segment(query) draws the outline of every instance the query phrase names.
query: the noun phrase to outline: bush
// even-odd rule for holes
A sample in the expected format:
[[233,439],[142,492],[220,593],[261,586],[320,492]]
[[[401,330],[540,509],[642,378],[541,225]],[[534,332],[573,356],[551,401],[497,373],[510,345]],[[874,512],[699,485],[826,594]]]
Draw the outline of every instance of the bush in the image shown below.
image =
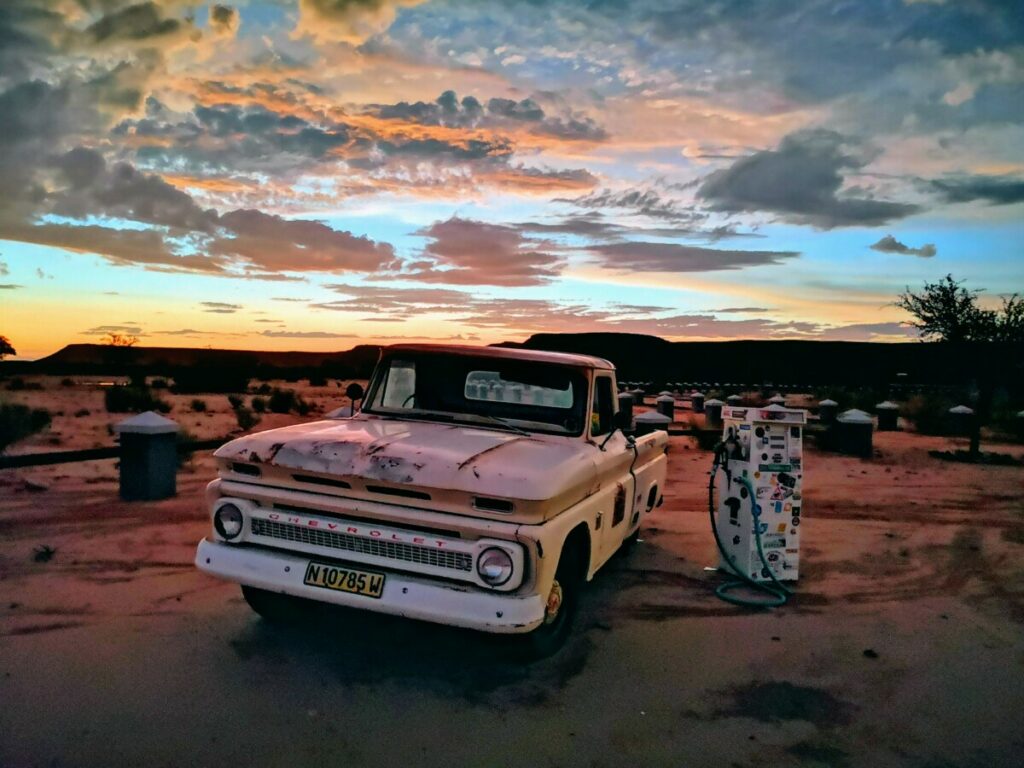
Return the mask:
[[25,405],[0,403],[0,450],[17,441],[41,431],[50,425],[51,419],[50,413],[44,409],[31,409]]
[[310,387],[320,387],[327,386],[327,377],[322,374],[313,374],[309,376],[308,381]]
[[243,407],[244,403],[243,398],[238,395],[232,394],[227,397],[229,404],[232,409],[237,410],[242,407]]
[[918,433],[929,435],[946,435],[950,433],[950,422],[948,410],[956,404],[946,397],[934,394],[914,395],[907,403],[903,412],[905,418],[913,422]]
[[177,369],[174,374],[174,391],[185,394],[243,392],[247,391],[251,372],[237,366],[220,366],[198,365],[185,368]]
[[198,437],[194,434],[182,426],[177,433],[176,440],[179,447],[178,454],[178,464],[179,468],[191,459],[196,450],[187,448],[182,449],[182,447],[196,442]]
[[251,402],[251,406],[253,411],[260,414],[264,413],[267,409],[267,404],[265,399],[261,397],[253,397]]
[[168,389],[168,383],[166,379],[162,378],[156,378],[152,381],[150,386],[154,389]]
[[262,383],[257,389],[256,387],[255,393],[261,395],[269,395],[273,392],[273,388],[267,383]]
[[201,413],[207,411],[207,404],[204,400],[196,398],[191,401],[191,408],[193,412]]
[[235,409],[238,425],[243,431],[247,431],[253,428],[259,423],[260,419],[254,414],[252,410],[244,406],[242,406]]
[[275,413],[288,413],[297,408],[299,399],[293,390],[275,389],[270,395],[268,404],[269,410]]
[[126,413],[153,410],[163,413],[168,413],[171,409],[171,404],[162,400],[151,393],[149,389],[129,386],[112,386],[105,391],[105,406],[107,411],[113,413]]
[[25,389],[25,382],[23,378],[19,377],[14,377],[9,380],[5,388],[9,391],[20,391]]
[[70,378],[63,378],[60,383],[64,387],[71,387],[75,386],[75,381]]
[[91,415],[90,414],[90,410],[84,408],[82,409],[78,410],[74,413],[74,417],[79,418]]

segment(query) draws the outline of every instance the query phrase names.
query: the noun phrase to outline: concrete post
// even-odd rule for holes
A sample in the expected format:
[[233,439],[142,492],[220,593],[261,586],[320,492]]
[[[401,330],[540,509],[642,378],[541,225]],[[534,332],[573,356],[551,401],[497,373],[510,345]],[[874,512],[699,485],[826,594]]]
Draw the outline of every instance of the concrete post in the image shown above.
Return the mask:
[[722,410],[724,405],[723,401],[714,398],[704,402],[705,420],[706,429],[720,429],[722,426]]
[[898,427],[899,406],[895,403],[887,400],[876,405],[876,413],[878,421],[878,431],[896,431]]
[[967,406],[963,405],[959,405],[949,409],[948,413],[951,429],[955,435],[962,436],[970,436],[974,417],[974,410]]
[[841,413],[837,418],[838,443],[837,448],[842,453],[859,456],[863,458],[870,458],[873,454],[873,424],[872,417],[864,411],[853,409]]
[[670,422],[674,419],[674,408],[675,400],[672,395],[667,393],[660,396],[656,399],[656,406],[657,412],[669,418]]
[[703,413],[705,406],[705,395],[701,392],[695,392],[691,394],[691,407],[694,413]]
[[731,394],[726,399],[727,404],[732,407],[736,407],[741,405],[743,399],[741,395],[737,394]]
[[178,467],[177,438],[179,427],[175,422],[152,411],[148,411],[120,422],[114,428],[120,437],[120,497],[126,500],[156,500],[171,497],[176,494],[176,476]]
[[820,424],[829,425],[835,423],[838,412],[838,403],[830,398],[819,402],[818,406],[819,408],[818,412]]
[[777,392],[775,395],[768,399],[768,405],[776,405],[785,406],[785,397]]
[[671,422],[669,418],[661,413],[653,412],[645,412],[637,415],[635,419],[637,437],[642,436],[658,430],[667,431]]

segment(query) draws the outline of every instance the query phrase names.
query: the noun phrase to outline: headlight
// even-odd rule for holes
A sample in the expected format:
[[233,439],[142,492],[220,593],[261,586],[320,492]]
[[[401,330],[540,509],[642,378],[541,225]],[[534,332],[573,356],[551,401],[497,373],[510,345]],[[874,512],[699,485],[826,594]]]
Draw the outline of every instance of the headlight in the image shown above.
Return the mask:
[[214,525],[218,533],[226,539],[234,539],[241,533],[243,526],[244,519],[241,510],[233,504],[228,503],[219,507],[214,515]]
[[493,546],[484,551],[477,560],[477,571],[482,580],[491,586],[500,586],[509,581],[513,573],[513,562],[511,556],[504,550]]

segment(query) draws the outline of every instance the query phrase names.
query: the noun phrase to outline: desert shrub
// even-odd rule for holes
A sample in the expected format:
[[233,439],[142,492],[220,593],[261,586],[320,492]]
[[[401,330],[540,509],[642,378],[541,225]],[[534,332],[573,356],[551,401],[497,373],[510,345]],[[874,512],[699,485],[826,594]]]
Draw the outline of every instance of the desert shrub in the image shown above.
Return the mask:
[[151,410],[167,414],[171,409],[171,404],[154,395],[148,388],[144,388],[125,386],[114,386],[107,389],[104,396],[106,411],[113,413],[141,412]]
[[235,366],[223,366],[198,365],[176,369],[174,376],[174,391],[185,394],[243,392],[247,391],[250,377],[250,372],[243,367]]
[[200,413],[207,411],[207,405],[206,401],[197,398],[191,401],[191,408],[193,412]]
[[240,395],[232,394],[227,397],[229,404],[232,409],[236,410],[242,407],[244,403],[243,399]]
[[25,389],[26,384],[23,378],[19,377],[13,377],[7,382],[6,389],[10,391],[20,391]]
[[256,426],[259,422],[259,417],[254,414],[252,410],[244,406],[242,406],[235,409],[236,418],[239,426],[243,431],[247,431]]
[[168,383],[166,379],[162,378],[154,378],[150,385],[154,389],[168,389]]
[[318,373],[316,374],[311,374],[308,379],[309,386],[314,387],[322,387],[327,385],[327,377],[322,374]]
[[257,396],[252,398],[251,405],[253,411],[259,414],[264,413],[267,409],[267,405],[266,400],[262,397]]
[[296,412],[301,416],[305,416],[309,414],[313,408],[312,404],[299,397],[297,400],[295,408]]
[[274,389],[269,398],[268,404],[269,410],[275,413],[288,413],[296,409],[299,399],[293,390],[278,389]]
[[258,387],[254,390],[256,394],[263,395],[269,395],[274,391],[270,384],[264,382]]
[[77,410],[73,415],[77,418],[85,417],[90,415],[90,410],[85,408]]
[[66,387],[72,387],[75,385],[75,381],[70,378],[62,378],[61,383],[60,381],[61,386]]
[[933,435],[947,435],[950,431],[950,421],[948,411],[955,403],[947,397],[934,394],[913,395],[906,404],[903,413],[904,417],[914,423],[916,431],[922,434]]
[[0,450],[17,441],[41,431],[50,425],[51,419],[50,413],[44,409],[31,409],[27,405],[0,403]]

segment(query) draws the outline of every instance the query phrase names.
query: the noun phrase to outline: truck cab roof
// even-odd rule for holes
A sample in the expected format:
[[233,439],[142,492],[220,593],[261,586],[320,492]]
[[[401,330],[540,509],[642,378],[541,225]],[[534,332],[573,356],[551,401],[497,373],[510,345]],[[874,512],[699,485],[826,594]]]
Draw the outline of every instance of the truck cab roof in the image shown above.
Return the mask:
[[382,356],[388,357],[404,353],[458,355],[473,357],[484,357],[531,362],[556,364],[586,369],[595,369],[614,370],[614,365],[607,360],[593,356],[569,353],[506,347],[437,344],[398,344],[382,348]]

